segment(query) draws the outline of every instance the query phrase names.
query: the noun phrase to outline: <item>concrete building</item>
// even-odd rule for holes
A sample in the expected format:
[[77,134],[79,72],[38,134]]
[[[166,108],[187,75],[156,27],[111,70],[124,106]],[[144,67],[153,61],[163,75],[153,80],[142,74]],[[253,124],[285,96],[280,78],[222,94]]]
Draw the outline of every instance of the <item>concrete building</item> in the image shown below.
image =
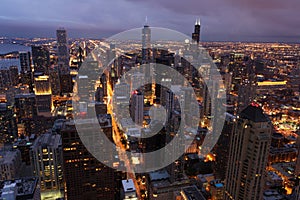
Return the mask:
[[226,200],[233,199],[263,199],[263,189],[265,184],[266,170],[271,139],[272,125],[268,118],[258,106],[250,105],[241,112],[234,125],[230,146],[228,167],[226,174],[226,185],[225,198]]

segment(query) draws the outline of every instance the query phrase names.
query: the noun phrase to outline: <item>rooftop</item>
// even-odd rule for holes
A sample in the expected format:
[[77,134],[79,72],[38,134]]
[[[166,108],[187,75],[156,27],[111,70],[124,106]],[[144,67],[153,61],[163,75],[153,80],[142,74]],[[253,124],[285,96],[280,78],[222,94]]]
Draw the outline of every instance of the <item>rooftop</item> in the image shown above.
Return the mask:
[[39,147],[45,148],[47,147],[58,148],[61,144],[61,136],[57,134],[47,133],[38,137],[35,141],[32,147],[32,149],[35,149]]
[[0,186],[0,190],[1,198],[3,198],[3,196],[7,195],[12,192],[15,191],[17,191],[17,196],[20,196],[33,194],[38,183],[38,179],[34,177],[30,177],[28,178],[24,178],[13,180],[6,181],[2,182]]
[[122,180],[122,183],[125,194],[127,192],[131,192],[136,191],[134,184],[132,179],[128,179],[126,180]]
[[197,186],[188,186],[190,187],[183,188],[181,192],[181,194],[185,197],[187,198],[185,199],[194,200],[205,200],[205,198],[204,197],[196,187]]
[[263,111],[260,107],[252,105],[250,105],[244,109],[240,114],[240,117],[250,120],[254,122],[268,122],[269,120],[267,116],[263,113]]
[[161,171],[152,172],[149,174],[150,178],[151,181],[164,180],[169,178],[170,176],[166,170],[159,170]]

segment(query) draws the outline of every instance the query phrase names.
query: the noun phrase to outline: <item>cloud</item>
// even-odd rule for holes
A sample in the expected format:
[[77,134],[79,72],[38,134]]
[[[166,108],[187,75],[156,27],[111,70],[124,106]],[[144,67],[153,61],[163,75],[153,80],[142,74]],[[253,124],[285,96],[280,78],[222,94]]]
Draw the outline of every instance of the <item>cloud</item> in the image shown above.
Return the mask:
[[[32,28],[36,29],[40,27],[49,30],[62,26],[68,29],[83,33],[82,37],[99,32],[99,37],[110,34],[114,34],[120,31],[128,29],[142,26],[146,15],[150,25],[164,27],[174,29],[190,35],[193,30],[193,24],[196,17],[201,17],[202,21],[202,38],[210,40],[259,40],[268,38],[288,40],[289,36],[293,42],[300,32],[300,16],[299,12],[300,8],[300,0],[288,0],[284,1],[278,0],[190,0],[183,1],[165,0],[115,0],[111,1],[103,0],[88,0],[84,1],[80,0],[51,0],[45,1],[35,0],[31,0],[29,4],[27,0],[2,0],[0,10],[0,25],[5,28],[0,30],[0,34],[13,35],[19,34],[21,31],[15,32],[20,27],[28,29]],[[31,29],[31,34],[36,31]],[[70,34],[76,35],[76,32]]]

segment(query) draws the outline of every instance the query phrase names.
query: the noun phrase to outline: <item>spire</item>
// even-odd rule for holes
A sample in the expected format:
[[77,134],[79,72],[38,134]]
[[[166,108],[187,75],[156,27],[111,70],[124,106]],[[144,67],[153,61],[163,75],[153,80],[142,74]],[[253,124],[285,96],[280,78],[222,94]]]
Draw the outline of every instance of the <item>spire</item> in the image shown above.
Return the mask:
[[195,25],[200,25],[200,18],[199,18],[197,19],[196,20]]

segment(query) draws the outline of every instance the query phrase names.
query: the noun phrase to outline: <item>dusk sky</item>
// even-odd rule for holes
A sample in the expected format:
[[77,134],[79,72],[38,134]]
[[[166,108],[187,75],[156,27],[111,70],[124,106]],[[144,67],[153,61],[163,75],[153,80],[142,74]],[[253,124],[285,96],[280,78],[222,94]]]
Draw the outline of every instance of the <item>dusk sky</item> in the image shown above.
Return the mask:
[[217,41],[267,41],[300,42],[300,0],[187,0],[183,1],[177,0],[1,0],[0,7],[0,36],[25,37],[55,37],[55,30],[59,27],[65,27],[68,31],[69,37],[90,37],[95,38],[108,37],[121,31],[142,26],[147,15],[150,26],[163,27],[173,29],[189,35],[193,32],[194,23],[196,18],[201,17],[201,22],[202,40]]

